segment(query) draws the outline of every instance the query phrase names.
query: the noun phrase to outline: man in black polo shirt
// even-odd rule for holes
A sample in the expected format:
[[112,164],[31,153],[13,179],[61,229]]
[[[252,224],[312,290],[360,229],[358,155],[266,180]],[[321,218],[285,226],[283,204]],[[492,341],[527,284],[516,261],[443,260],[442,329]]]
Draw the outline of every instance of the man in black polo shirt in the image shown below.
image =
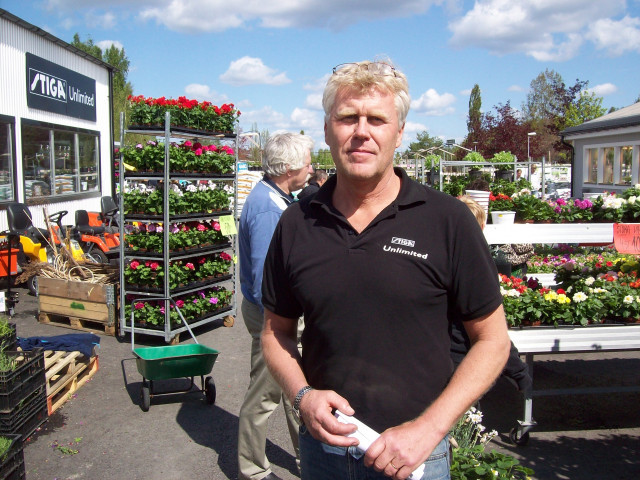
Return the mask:
[[[323,105],[325,110],[325,139],[331,150],[337,172],[313,197],[299,202],[284,212],[276,229],[264,267],[262,301],[266,315],[262,338],[265,360],[304,423],[300,431],[302,479],[331,480],[346,478],[406,478],[425,462],[424,480],[448,478],[448,432],[452,424],[487,390],[503,368],[510,348],[496,271],[481,230],[468,208],[456,199],[411,181],[403,170],[393,168],[394,152],[400,145],[410,101],[406,76],[387,63],[363,62],[337,66],[324,89]],[[454,375],[449,352],[449,323],[455,318],[462,319],[473,345]],[[362,456],[354,447],[359,441],[348,436],[356,428],[338,422],[331,413],[335,408],[358,419],[382,434]],[[305,316],[301,358],[296,347],[297,317]]]

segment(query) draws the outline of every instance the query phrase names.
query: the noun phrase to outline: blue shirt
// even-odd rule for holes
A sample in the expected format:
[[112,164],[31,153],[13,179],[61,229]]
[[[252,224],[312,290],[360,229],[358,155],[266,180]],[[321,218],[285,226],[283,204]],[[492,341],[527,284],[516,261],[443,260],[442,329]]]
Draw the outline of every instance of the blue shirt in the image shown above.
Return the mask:
[[281,190],[266,175],[253,189],[247,198],[243,207],[239,225],[239,254],[241,290],[245,299],[258,306],[263,310],[261,301],[262,293],[262,279],[264,262],[273,233],[282,213],[293,201],[292,197]]

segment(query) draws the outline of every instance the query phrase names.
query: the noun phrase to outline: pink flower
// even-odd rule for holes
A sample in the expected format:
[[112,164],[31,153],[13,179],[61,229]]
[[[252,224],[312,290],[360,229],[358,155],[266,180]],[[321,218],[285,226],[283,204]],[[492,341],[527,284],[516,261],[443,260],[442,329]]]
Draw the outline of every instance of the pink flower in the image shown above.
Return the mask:
[[158,233],[162,233],[163,231],[163,227],[160,225],[159,224],[156,228],[156,232]]
[[156,271],[158,269],[159,265],[159,263],[157,262],[152,262],[149,266],[152,271]]
[[232,258],[229,254],[225,252],[221,252],[220,255],[220,256],[223,260],[228,261],[232,259]]
[[177,226],[179,225],[174,224],[171,228],[171,233],[178,233],[180,230],[181,229]]
[[199,149],[195,149],[194,152],[196,156],[201,156],[203,152],[201,148],[197,148]]
[[219,302],[218,298],[214,297],[211,297],[209,301],[209,303],[214,304],[214,305],[218,303]]
[[175,302],[177,307],[180,308],[184,307],[184,301],[182,300],[178,300]]
[[191,141],[187,140],[188,141],[185,141],[183,145],[187,147],[191,147],[193,145]]
[[214,222],[213,227],[214,230],[216,231],[220,231],[221,228],[219,222]]
[[190,262],[188,262],[187,264],[186,262],[185,268],[192,270],[196,269],[195,268],[194,264]]
[[206,257],[201,257],[198,261],[199,264],[201,265],[205,263],[206,261]]
[[197,229],[197,230],[203,232],[201,231],[206,231],[207,229],[205,225],[203,224],[198,224]]
[[134,270],[137,269],[140,264],[138,261],[134,260],[129,264],[130,268]]
[[161,314],[165,315],[163,314],[165,314],[165,310],[164,306],[161,306],[159,310]]
[[143,302],[137,302],[134,306],[134,307],[136,310],[143,309],[145,306]]

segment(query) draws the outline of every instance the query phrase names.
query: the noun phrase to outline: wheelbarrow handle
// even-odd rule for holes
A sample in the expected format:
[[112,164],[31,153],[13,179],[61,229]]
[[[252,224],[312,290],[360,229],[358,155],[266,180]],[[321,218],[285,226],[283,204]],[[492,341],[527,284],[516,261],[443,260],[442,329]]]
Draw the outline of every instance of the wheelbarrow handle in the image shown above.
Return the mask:
[[176,310],[180,318],[196,344],[199,343],[196,338],[187,322],[173,298],[169,297],[142,297],[132,299],[131,304],[130,327],[131,325],[131,346],[132,352],[135,348],[134,333],[135,330],[134,325],[134,315],[135,309],[134,304],[138,301],[147,301],[152,300],[156,301],[163,300],[163,301],[167,300],[171,302]]

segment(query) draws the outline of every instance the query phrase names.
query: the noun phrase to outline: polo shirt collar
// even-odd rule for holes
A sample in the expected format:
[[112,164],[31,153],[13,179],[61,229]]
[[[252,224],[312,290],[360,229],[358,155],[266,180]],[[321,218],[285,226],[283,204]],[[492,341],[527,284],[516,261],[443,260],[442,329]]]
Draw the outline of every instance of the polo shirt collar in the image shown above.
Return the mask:
[[[394,208],[406,207],[416,203],[425,203],[427,200],[426,188],[417,182],[409,178],[405,170],[399,167],[394,167],[394,172],[401,180],[401,188],[397,197],[390,206]],[[336,186],[337,180],[337,175],[332,175],[319,190],[309,204],[324,205],[328,207],[332,207],[332,196]]]
[[281,189],[266,175],[264,175],[262,181],[269,187],[277,193],[286,201],[288,205],[292,203],[293,201],[293,196],[290,194],[285,193],[282,189]]

